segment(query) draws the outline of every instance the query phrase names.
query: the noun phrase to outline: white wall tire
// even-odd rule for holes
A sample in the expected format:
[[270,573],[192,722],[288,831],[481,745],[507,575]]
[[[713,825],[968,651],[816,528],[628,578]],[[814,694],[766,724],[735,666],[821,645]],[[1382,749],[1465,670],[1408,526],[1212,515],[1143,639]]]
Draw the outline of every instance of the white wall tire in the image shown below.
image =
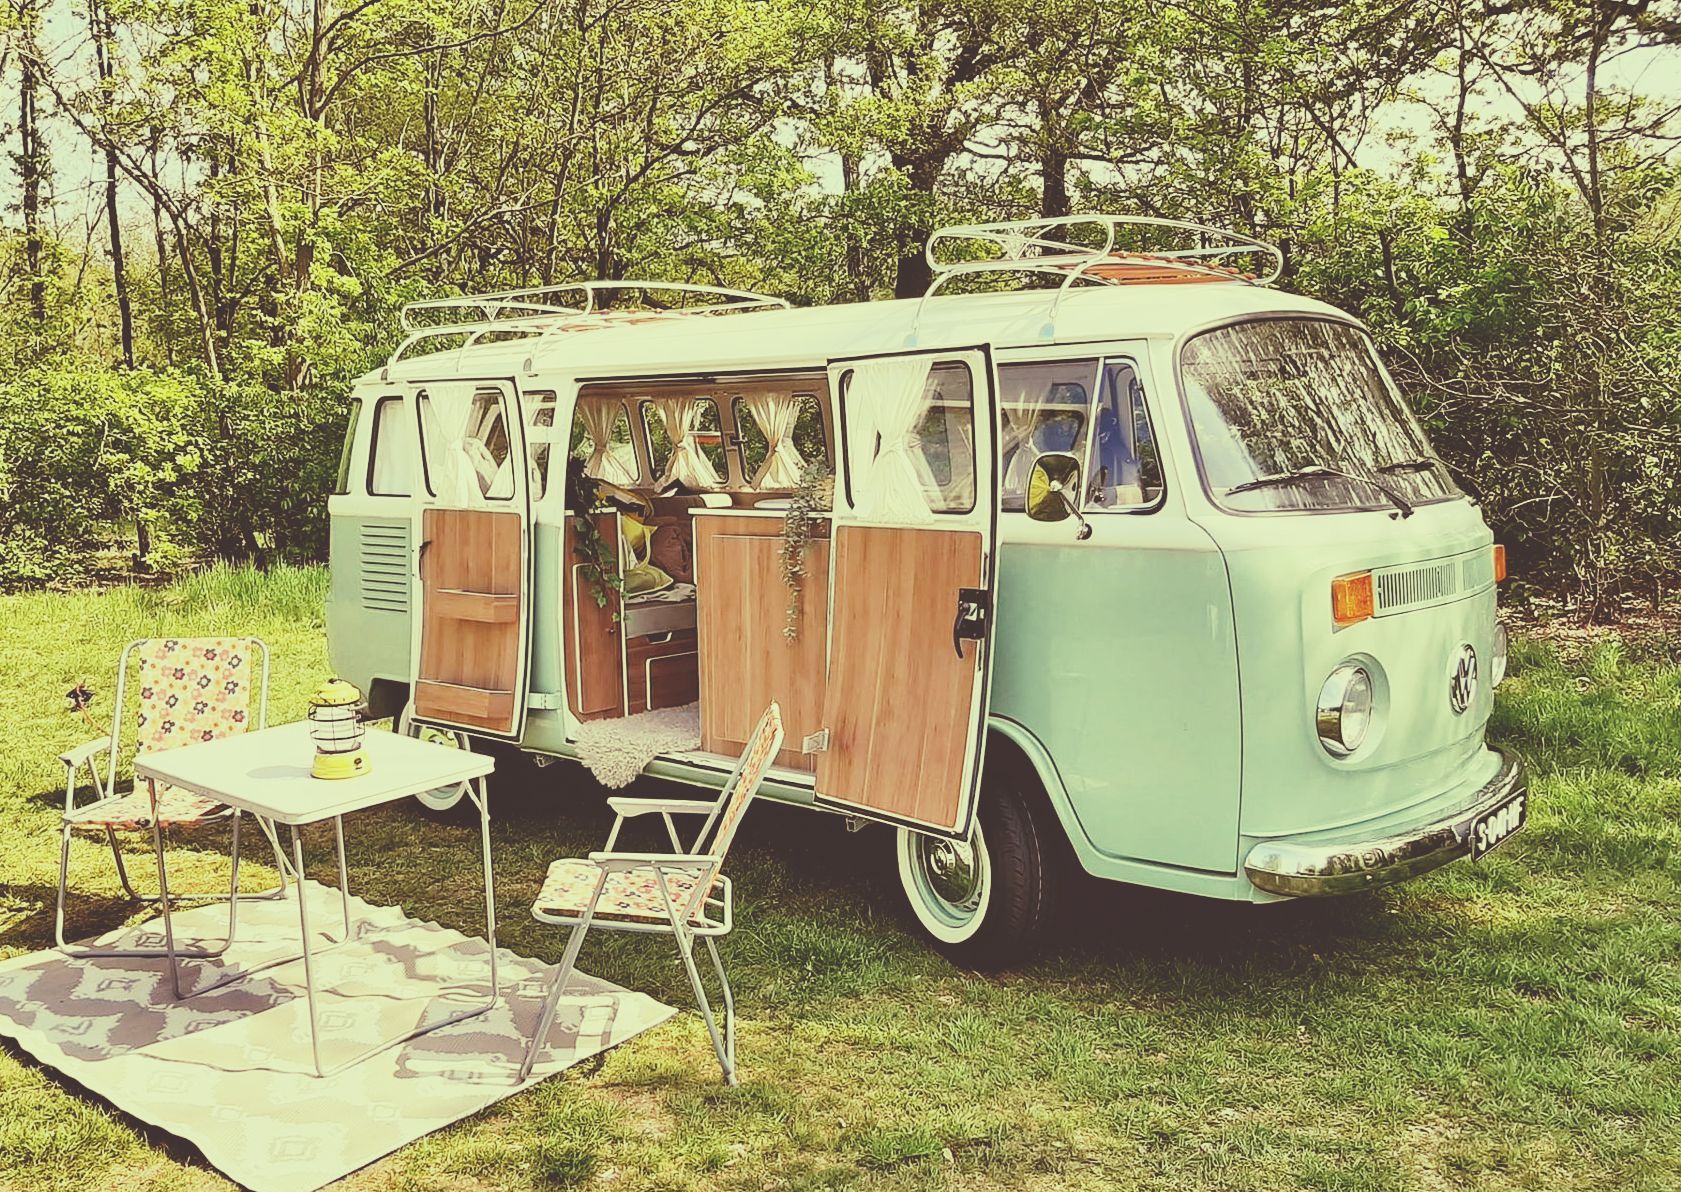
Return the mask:
[[949,945],[961,944],[975,936],[985,922],[992,887],[991,872],[982,828],[977,822],[968,841],[956,841],[900,828],[895,829],[898,872],[908,903],[920,926],[938,943]]
[[1008,769],[987,776],[973,833],[967,842],[951,842],[905,829],[895,829],[895,846],[902,889],[915,919],[935,948],[959,966],[980,970],[1008,968],[1030,957],[1042,944],[1053,919],[1062,861],[1052,832],[1060,831],[1038,791],[1029,791],[1028,780]]
[[[394,729],[397,733],[462,749],[472,749],[466,733],[424,724],[415,724],[411,718],[412,702],[405,704],[395,723]],[[454,783],[416,794],[414,798],[425,815],[452,819],[460,806],[467,801],[461,783]]]

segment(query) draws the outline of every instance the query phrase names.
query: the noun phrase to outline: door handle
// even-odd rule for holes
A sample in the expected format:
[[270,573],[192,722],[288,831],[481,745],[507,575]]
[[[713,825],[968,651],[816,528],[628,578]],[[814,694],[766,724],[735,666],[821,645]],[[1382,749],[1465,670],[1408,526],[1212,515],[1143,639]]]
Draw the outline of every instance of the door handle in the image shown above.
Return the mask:
[[963,641],[968,640],[979,642],[984,641],[989,625],[991,609],[991,592],[983,588],[962,588],[958,590],[955,618],[952,627],[952,642],[954,651],[960,660],[963,656]]

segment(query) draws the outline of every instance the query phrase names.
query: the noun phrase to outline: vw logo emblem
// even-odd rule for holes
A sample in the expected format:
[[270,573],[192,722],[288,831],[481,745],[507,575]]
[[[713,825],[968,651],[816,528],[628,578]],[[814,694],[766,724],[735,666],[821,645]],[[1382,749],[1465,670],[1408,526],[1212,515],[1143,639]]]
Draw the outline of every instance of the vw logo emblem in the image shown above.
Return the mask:
[[1462,714],[1469,708],[1475,696],[1478,682],[1478,662],[1476,652],[1470,644],[1463,644],[1457,652],[1450,673],[1449,692],[1450,704],[1455,714]]

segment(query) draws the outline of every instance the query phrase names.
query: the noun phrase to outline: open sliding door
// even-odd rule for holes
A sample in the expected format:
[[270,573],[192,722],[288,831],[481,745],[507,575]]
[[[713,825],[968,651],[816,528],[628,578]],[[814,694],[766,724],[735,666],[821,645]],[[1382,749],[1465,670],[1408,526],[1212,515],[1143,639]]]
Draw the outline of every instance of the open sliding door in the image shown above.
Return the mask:
[[830,362],[831,388],[838,396],[842,475],[836,487],[831,562],[829,655],[823,721],[827,742],[820,743],[815,785],[817,802],[848,812],[954,837],[967,837],[974,815],[982,757],[997,568],[996,402],[989,348],[903,353]]
[[413,719],[493,736],[517,738],[523,730],[530,635],[530,499],[525,436],[517,392],[511,380],[423,383],[414,387],[427,495],[420,510],[419,589],[421,594],[412,703]]

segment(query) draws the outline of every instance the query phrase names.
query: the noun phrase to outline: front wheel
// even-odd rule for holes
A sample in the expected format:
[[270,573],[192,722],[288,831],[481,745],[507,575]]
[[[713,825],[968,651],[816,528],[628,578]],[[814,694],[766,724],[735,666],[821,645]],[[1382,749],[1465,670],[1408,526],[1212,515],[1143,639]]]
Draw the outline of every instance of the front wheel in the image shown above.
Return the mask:
[[968,840],[957,841],[897,828],[895,845],[900,879],[911,910],[937,949],[958,965],[978,969],[1003,969],[1028,957],[1040,943],[1052,915],[1056,868],[1051,844],[1018,781],[1013,779],[987,784],[976,823]]

